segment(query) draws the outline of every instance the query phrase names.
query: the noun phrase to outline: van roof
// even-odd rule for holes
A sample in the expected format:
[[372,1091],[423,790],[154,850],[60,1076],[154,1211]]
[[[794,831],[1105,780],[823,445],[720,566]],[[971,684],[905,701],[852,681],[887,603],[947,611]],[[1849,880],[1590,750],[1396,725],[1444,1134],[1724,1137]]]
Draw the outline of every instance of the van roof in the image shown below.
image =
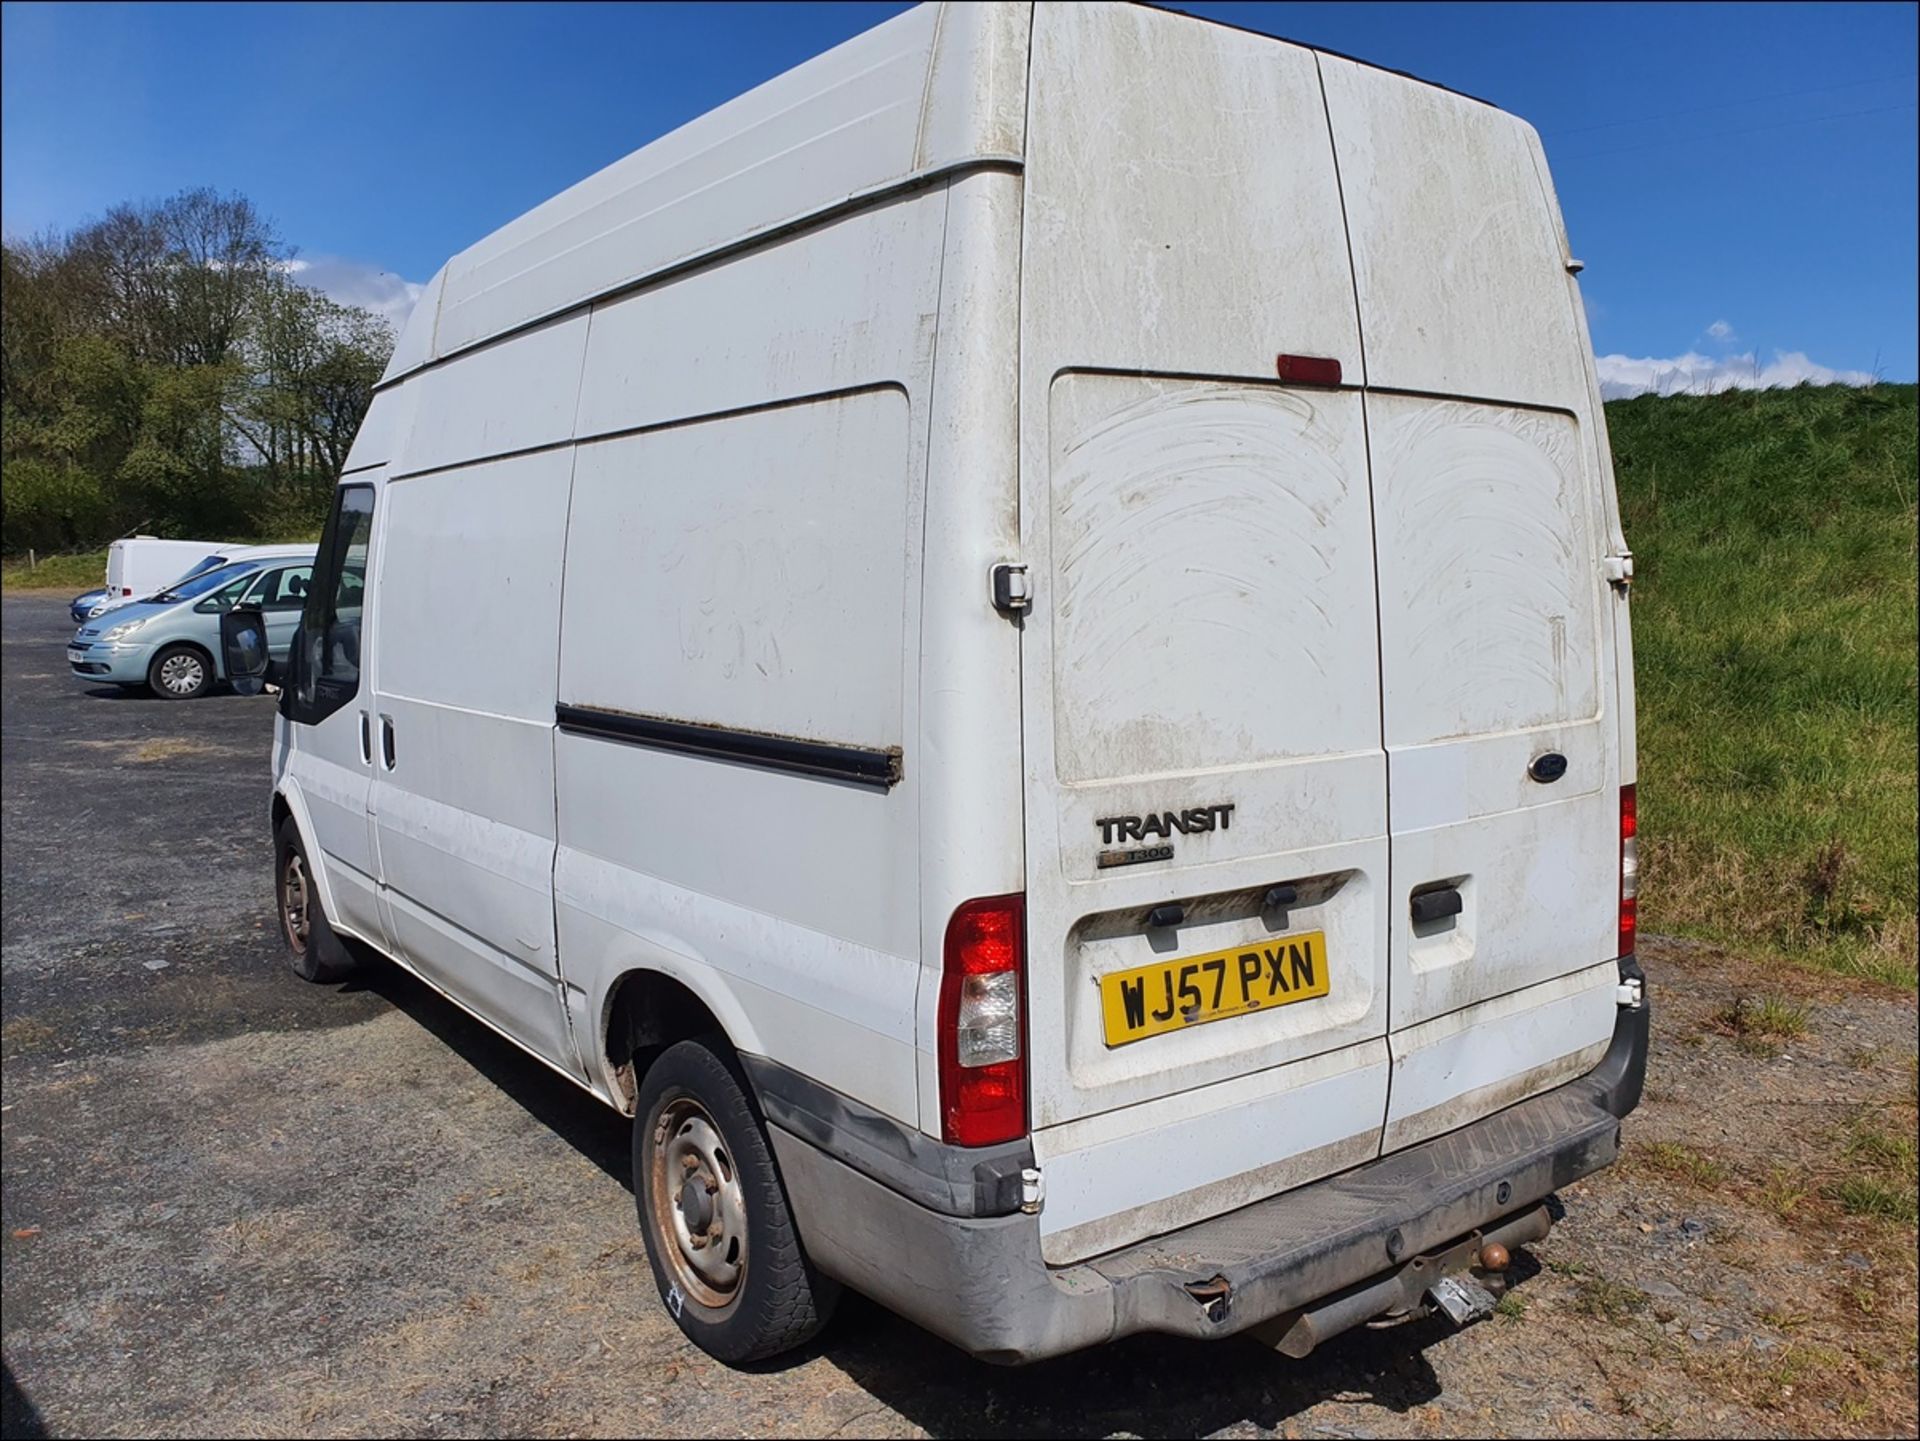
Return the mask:
[[[882,194],[921,186],[960,169],[1023,165],[1030,5],[1009,3],[924,4],[897,16],[709,111],[577,183],[454,256],[429,280],[398,342],[381,386],[463,351],[532,327],[593,301],[658,280],[869,202]],[[1184,17],[1308,49],[1319,48],[1170,9]]]

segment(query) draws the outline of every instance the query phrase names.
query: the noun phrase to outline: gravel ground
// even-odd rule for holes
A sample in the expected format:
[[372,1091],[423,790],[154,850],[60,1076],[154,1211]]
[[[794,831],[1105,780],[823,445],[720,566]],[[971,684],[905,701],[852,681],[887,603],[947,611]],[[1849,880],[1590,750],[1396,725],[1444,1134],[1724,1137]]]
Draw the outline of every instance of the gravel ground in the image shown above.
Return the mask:
[[[634,1223],[624,1123],[397,971],[382,967],[349,987],[303,986],[282,967],[272,929],[265,803],[271,702],[224,696],[181,705],[86,687],[65,673],[63,597],[23,594],[3,601],[4,889],[0,894],[5,1063],[0,1188],[5,1435],[252,1434],[1423,1436],[1427,1435],[1914,1434],[1914,1228],[1853,1213],[1831,1197],[1837,1179],[1884,1160],[1898,1190],[1903,1162],[1862,1148],[1861,1134],[1913,1135],[1914,999],[1658,941],[1645,948],[1658,1005],[1651,1090],[1619,1167],[1563,1194],[1565,1220],[1517,1266],[1523,1279],[1499,1317],[1457,1333],[1441,1321],[1343,1337],[1302,1363],[1239,1342],[1208,1346],[1146,1338],[1015,1373],[984,1368],[857,1297],[798,1358],[734,1374],[687,1346],[655,1300]],[[1802,1025],[1763,1035],[1733,1003],[1771,995]]]

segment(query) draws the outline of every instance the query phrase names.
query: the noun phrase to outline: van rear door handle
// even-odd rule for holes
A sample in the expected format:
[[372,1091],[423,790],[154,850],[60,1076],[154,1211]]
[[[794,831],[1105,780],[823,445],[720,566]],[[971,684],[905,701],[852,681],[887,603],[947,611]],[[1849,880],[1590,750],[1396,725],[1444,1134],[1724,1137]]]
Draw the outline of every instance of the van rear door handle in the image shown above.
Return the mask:
[[1441,920],[1462,913],[1464,901],[1458,888],[1450,887],[1417,893],[1411,896],[1410,905],[1412,919],[1416,924]]
[[391,717],[383,714],[381,718],[382,751],[385,768],[390,771],[395,768],[396,760],[394,725]]

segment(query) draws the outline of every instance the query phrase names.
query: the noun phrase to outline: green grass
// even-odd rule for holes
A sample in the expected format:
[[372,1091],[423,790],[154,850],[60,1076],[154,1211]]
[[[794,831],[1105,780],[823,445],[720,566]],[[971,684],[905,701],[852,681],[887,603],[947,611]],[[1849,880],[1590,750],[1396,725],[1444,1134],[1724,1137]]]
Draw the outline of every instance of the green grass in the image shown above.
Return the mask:
[[1638,704],[1642,925],[1649,930],[1689,935],[1911,987],[1915,984],[1916,832],[1916,386],[1885,385],[1638,398],[1606,407],[1625,527],[1636,561],[1633,608]]
[[1770,994],[1761,996],[1741,995],[1716,1018],[1717,1022],[1738,1035],[1783,1040],[1804,1034],[1808,1027],[1808,1010],[1779,996]]
[[37,565],[29,568],[25,554],[8,558],[0,569],[0,586],[7,590],[28,589],[61,589],[76,593],[103,585],[106,565],[106,549],[64,555],[39,557]]
[[1645,1293],[1633,1286],[1606,1278],[1596,1277],[1577,1282],[1575,1302],[1576,1309],[1585,1315],[1616,1322],[1647,1308],[1650,1300]]
[[[37,557],[37,564],[29,567],[25,553],[7,556],[0,566],[0,587],[8,591],[46,589],[77,593],[104,585],[107,549]],[[234,546],[318,542],[319,527],[305,529],[282,527],[280,533],[268,537],[224,542]]]
[[1672,1176],[1709,1189],[1720,1186],[1729,1179],[1730,1173],[1724,1165],[1696,1150],[1675,1142],[1657,1141],[1649,1144],[1644,1151],[1645,1162],[1651,1167]]
[[1888,1116],[1884,1127],[1872,1115],[1863,1115],[1853,1123],[1843,1154],[1853,1171],[1835,1184],[1832,1194],[1845,1210],[1855,1215],[1879,1217],[1911,1227],[1920,1216],[1920,1145],[1912,1130],[1910,1116]]

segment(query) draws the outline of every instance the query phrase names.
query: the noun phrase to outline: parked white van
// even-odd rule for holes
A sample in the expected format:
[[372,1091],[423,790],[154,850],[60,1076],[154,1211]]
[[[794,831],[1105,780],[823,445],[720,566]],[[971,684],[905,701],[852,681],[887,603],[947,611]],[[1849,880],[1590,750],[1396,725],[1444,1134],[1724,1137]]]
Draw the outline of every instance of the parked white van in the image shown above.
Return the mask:
[[[109,548],[109,588],[86,612],[86,619],[96,618],[196,576],[237,561],[311,557],[315,548],[313,542],[230,545],[201,549],[208,543],[165,541],[144,537],[138,539],[174,549],[123,559],[120,569],[124,581],[138,580],[140,584],[113,585],[115,549]],[[181,553],[197,553],[191,564],[179,561]],[[163,570],[168,572],[163,579],[151,577]],[[129,541],[114,542],[115,547],[131,545]]]
[[141,534],[116,540],[108,546],[106,574],[107,601],[123,603],[156,592],[172,581],[182,578],[202,558],[221,548],[218,542],[170,539]]
[[1550,1192],[1611,1162],[1642,1083],[1649,1008],[1633,945],[1633,698],[1625,547],[1574,261],[1533,129],[1478,100],[1312,49],[1140,6],[929,5],[891,20],[619,161],[456,256],[427,286],[357,439],[321,549],[277,731],[273,806],[281,915],[297,969],[326,980],[352,963],[346,937],[393,958],[603,1103],[634,1116],[634,1192],[659,1293],[691,1339],[730,1362],[796,1346],[850,1285],[982,1358],[1023,1362],[1143,1331],[1210,1339],[1250,1331],[1295,1356],[1350,1325],[1442,1306],[1460,1319],[1489,1307],[1509,1248],[1546,1234]]

